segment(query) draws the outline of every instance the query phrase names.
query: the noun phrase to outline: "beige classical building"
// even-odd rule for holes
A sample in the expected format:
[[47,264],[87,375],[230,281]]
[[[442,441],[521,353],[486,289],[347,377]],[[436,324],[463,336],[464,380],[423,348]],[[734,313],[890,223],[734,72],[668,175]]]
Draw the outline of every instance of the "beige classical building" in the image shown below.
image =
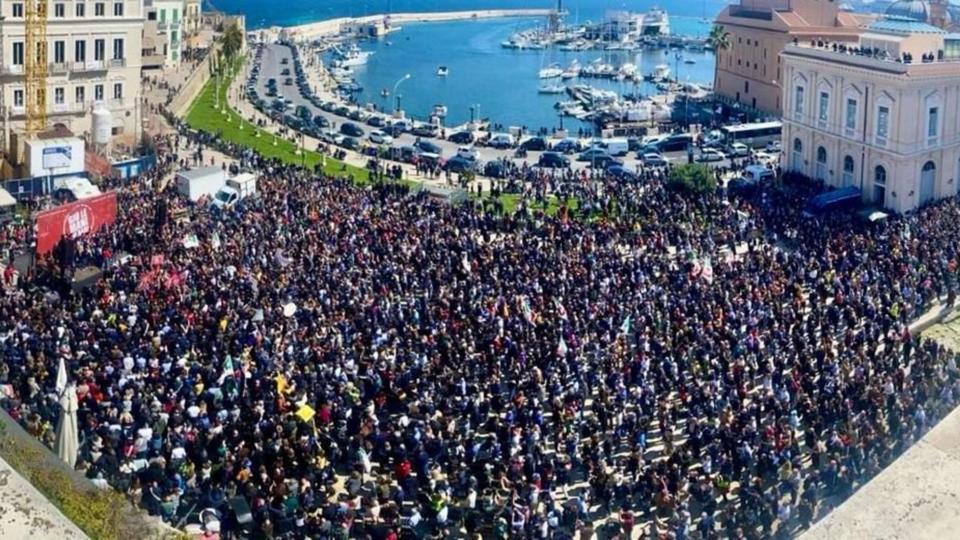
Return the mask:
[[[63,126],[78,135],[89,135],[92,127],[92,111],[95,105],[104,107],[111,112],[114,135],[136,136],[138,125],[141,75],[142,31],[144,20],[143,0],[80,1],[48,0],[47,45],[49,68],[46,86],[47,127]],[[7,148],[11,139],[10,134],[24,129],[26,116],[25,74],[25,4],[21,1],[0,1],[0,108],[3,112],[3,148]]]
[[902,213],[935,199],[957,194],[960,175],[960,58],[958,42],[941,30],[925,23],[900,18],[890,18],[870,23],[854,49],[827,43],[818,47],[803,42],[785,47],[783,54],[784,99],[783,129],[784,169],[818,179],[833,187],[855,186],[861,189],[864,200]]
[[869,21],[871,16],[850,13],[838,10],[839,2],[831,0],[742,0],[737,4],[727,6],[717,17],[716,24],[721,25],[728,34],[730,49],[717,52],[715,83],[716,94],[722,99],[771,114],[780,114],[782,110],[781,95],[782,68],[780,54],[786,45],[795,41],[826,40],[856,42],[861,27]]

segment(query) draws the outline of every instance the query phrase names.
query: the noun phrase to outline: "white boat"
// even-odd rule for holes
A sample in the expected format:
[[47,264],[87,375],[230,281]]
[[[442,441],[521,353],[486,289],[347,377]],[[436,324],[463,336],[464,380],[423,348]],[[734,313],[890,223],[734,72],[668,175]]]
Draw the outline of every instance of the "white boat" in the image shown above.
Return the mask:
[[448,76],[448,68],[445,66],[440,66],[437,71],[437,76],[444,77]]
[[545,94],[560,94],[565,93],[566,89],[566,85],[558,84],[549,85],[551,84],[546,84],[538,87],[538,93]]
[[554,64],[549,67],[542,69],[539,71],[538,75],[540,79],[547,79],[558,78],[562,76],[564,72],[564,70],[560,68],[559,64]]
[[561,73],[561,78],[566,79],[570,79],[578,77],[580,73],[580,64],[575,58],[566,69]]
[[666,64],[660,64],[654,67],[654,71],[646,78],[654,82],[664,81],[669,79],[670,75],[670,67]]
[[345,50],[338,48],[335,49],[338,56],[337,65],[341,67],[348,67],[364,65],[373,53],[366,51],[361,51],[356,44],[353,44]]
[[438,104],[433,107],[433,115],[442,118],[447,116],[448,110],[446,106],[441,104]]

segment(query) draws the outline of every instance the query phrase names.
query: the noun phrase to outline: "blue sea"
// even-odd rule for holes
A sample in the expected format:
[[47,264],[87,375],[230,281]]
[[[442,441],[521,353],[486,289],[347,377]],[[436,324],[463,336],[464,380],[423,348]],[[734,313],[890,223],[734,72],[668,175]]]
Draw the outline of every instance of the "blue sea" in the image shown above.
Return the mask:
[[[713,77],[713,53],[684,51],[679,62],[673,53],[655,49],[634,52],[594,51],[574,52],[503,49],[499,44],[515,32],[544,25],[543,18],[511,18],[431,23],[403,23],[402,29],[380,40],[361,43],[361,49],[374,51],[366,66],[355,69],[357,81],[365,88],[357,100],[393,108],[394,95],[387,100],[380,95],[382,89],[392,89],[395,83],[407,73],[412,77],[399,88],[403,107],[412,117],[425,119],[437,104],[444,104],[448,108],[447,126],[469,121],[472,107],[483,117],[505,125],[522,125],[532,129],[558,127],[560,122],[552,105],[566,96],[538,94],[537,89],[543,82],[536,76],[539,69],[559,62],[565,68],[575,57],[583,66],[598,58],[615,66],[628,62],[636,64],[641,73],[651,73],[656,65],[665,63],[683,81],[709,84]],[[248,28],[294,25],[337,17],[393,12],[469,10],[473,9],[550,8],[556,3],[538,0],[287,0],[281,4],[259,0],[218,0],[214,6],[220,10],[246,14]],[[564,0],[564,8],[569,12],[568,23],[599,21],[607,10],[622,9],[641,12],[658,5],[668,10],[672,33],[691,36],[706,36],[710,25],[701,19],[712,19],[728,2],[705,0],[681,3],[649,1]],[[626,93],[653,93],[650,85],[588,79],[581,82]],[[439,66],[446,66],[450,72],[446,78],[435,75]],[[568,117],[564,122],[566,129],[582,126]]]

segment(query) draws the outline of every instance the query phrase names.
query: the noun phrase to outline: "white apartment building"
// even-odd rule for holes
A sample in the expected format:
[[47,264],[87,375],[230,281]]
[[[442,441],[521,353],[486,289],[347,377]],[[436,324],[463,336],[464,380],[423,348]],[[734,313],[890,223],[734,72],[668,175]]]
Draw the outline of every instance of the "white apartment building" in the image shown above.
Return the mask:
[[184,0],[148,0],[148,5],[152,5],[156,14],[157,27],[160,34],[166,37],[166,45],[164,53],[167,66],[176,66],[181,62],[185,32],[185,10],[186,4]]
[[[61,125],[79,136],[91,134],[92,110],[95,104],[101,104],[112,113],[113,134],[134,137],[139,133],[139,104],[141,97],[141,46],[143,22],[143,0],[48,0],[47,45],[49,67],[46,89],[47,127]],[[3,148],[9,147],[11,133],[24,129],[26,116],[26,100],[24,79],[25,55],[25,4],[22,0],[0,1],[0,109],[4,113]]]
[[890,17],[870,24],[855,45],[823,42],[799,42],[787,46],[782,54],[784,81],[783,170],[797,172],[836,187],[857,186],[865,201],[899,212],[907,212],[935,199],[956,195],[960,186],[960,57],[957,40],[943,31],[925,23]]
[[201,17],[202,13],[201,0],[185,0],[184,7],[183,26],[184,31],[188,36],[192,36],[198,33],[201,27]]

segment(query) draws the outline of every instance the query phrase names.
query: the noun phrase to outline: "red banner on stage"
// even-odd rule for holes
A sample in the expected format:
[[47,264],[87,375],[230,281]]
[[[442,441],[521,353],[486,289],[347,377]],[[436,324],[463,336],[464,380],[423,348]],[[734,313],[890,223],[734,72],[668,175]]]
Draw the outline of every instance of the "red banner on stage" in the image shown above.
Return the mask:
[[117,201],[115,192],[110,192],[64,205],[36,214],[36,255],[43,255],[52,250],[63,237],[78,238],[87,234],[96,232],[103,227],[114,223],[117,215]]

